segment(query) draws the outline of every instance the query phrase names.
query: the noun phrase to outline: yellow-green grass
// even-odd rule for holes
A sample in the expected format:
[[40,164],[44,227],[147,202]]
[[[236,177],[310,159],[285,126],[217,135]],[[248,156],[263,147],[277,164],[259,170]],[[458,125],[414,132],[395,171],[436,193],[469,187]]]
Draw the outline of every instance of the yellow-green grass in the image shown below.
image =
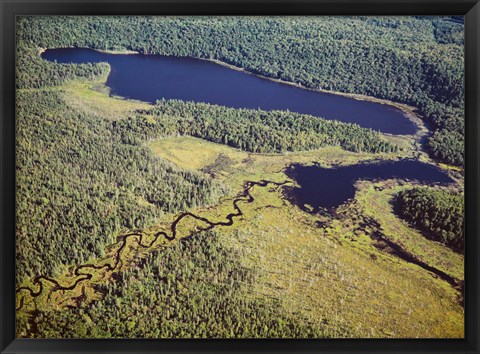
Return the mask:
[[94,81],[80,81],[82,80],[71,81],[59,87],[64,93],[64,101],[73,108],[106,119],[119,119],[127,117],[137,110],[144,109],[150,109],[152,105],[144,102],[118,97],[111,97],[109,94],[109,89],[105,84],[108,74],[100,77]]
[[103,75],[99,76],[95,79],[82,79],[70,80],[61,85],[42,88],[40,89],[19,89],[18,92],[25,92],[41,90],[51,91],[51,90],[63,92],[63,98],[68,105],[74,109],[106,119],[113,120],[127,117],[137,110],[142,110],[152,108],[151,104],[145,102],[119,97],[110,96],[109,91],[111,90],[105,85],[110,72],[106,71]]
[[414,187],[411,183],[407,184],[398,184],[385,181],[373,184],[369,182],[365,182],[357,183],[358,190],[356,194],[357,206],[363,214],[374,219],[382,225],[383,232],[386,237],[400,246],[408,252],[414,254],[417,258],[438,269],[460,280],[464,280],[464,257],[441,243],[429,240],[418,231],[409,226],[409,224],[394,214],[394,199],[397,193],[403,190]]
[[[257,270],[259,275],[246,296],[278,298],[286,309],[306,317],[311,321],[324,324],[328,335],[334,337],[463,337],[463,309],[458,302],[458,292],[447,283],[418,266],[381,251],[374,247],[368,230],[362,234],[352,230],[356,222],[348,212],[343,220],[327,216],[311,215],[284,201],[280,189],[254,187],[252,193],[256,199],[252,204],[240,203],[244,216],[235,219],[233,227],[216,227],[225,246],[241,250],[241,265]],[[405,146],[405,151],[398,154],[376,154],[347,152],[338,147],[328,147],[314,151],[282,154],[252,154],[192,137],[171,137],[148,143],[154,154],[183,168],[208,171],[231,187],[232,195],[223,198],[218,205],[193,211],[213,221],[221,221],[233,210],[231,197],[241,190],[245,180],[267,180],[284,181],[286,177],[282,170],[287,164],[316,162],[323,166],[350,165],[369,160],[393,160],[412,153],[414,148],[409,139],[386,137]],[[356,196],[356,212],[376,219],[381,225],[386,235],[429,264],[463,280],[463,257],[448,251],[445,247],[426,239],[392,214],[390,200],[395,190],[376,191],[371,182],[362,182]],[[65,92],[65,101],[74,108],[81,109],[105,119],[116,119],[130,115],[136,110],[151,107],[145,103],[109,97],[102,85],[104,78],[94,82],[71,82],[58,88]],[[94,292],[93,285],[113,282],[111,272],[104,270],[92,271],[93,278],[70,291],[51,292],[54,286],[44,281],[45,292],[35,300],[36,307],[43,310],[60,310],[67,305],[75,306],[78,297],[84,297],[83,302],[89,302],[99,298],[100,294]],[[128,269],[137,257],[141,257],[147,252],[139,248],[136,239],[130,238],[121,255],[122,262],[119,270]],[[160,217],[157,225],[141,231],[144,236],[144,244],[149,243],[156,232],[169,230],[175,215],[165,215]],[[192,219],[185,219],[178,226],[179,239],[206,225]],[[62,285],[72,284],[76,279],[73,266],[60,273],[57,279]],[[106,249],[104,258],[87,262],[99,265],[112,262],[112,257],[118,248],[118,244]],[[34,306],[33,300],[26,295],[24,308],[16,314],[22,316]],[[161,237],[152,248],[157,249],[173,244]],[[231,160],[227,165],[214,163],[222,153]],[[323,227],[316,225],[320,219],[327,226]],[[27,280],[23,285],[32,286]],[[139,198],[138,203],[147,203]]]
[[[447,283],[418,266],[382,252],[372,246],[368,229],[360,242],[345,236],[353,230],[347,218],[342,220],[324,216],[327,227],[317,226],[320,216],[308,214],[283,200],[280,188],[254,187],[251,191],[256,200],[251,204],[239,202],[243,213],[231,227],[216,227],[225,246],[240,250],[242,266],[256,269],[259,275],[246,296],[278,298],[285,309],[324,325],[328,336],[336,337],[463,337],[463,309],[458,301],[458,292]],[[257,180],[264,179],[282,181],[287,178],[281,170],[286,164],[294,162],[310,163],[316,161],[325,166],[341,163],[350,164],[372,159],[373,155],[348,153],[338,148],[328,148],[306,153],[293,153],[282,155],[255,155],[196,139],[184,137],[165,139],[152,144],[156,153],[165,158],[172,156],[185,168],[203,168],[212,164],[218,154],[224,154],[232,160],[235,168],[230,170],[228,178],[222,177],[236,192],[241,191],[245,179]],[[389,225],[392,217],[404,227],[410,239],[423,244],[420,248],[413,247],[409,250],[425,257],[428,244],[439,249],[439,245],[425,239],[393,216],[385,205],[385,196],[377,193],[370,182],[364,182],[356,196],[356,204],[367,206],[357,211],[376,218],[390,237]],[[84,295],[84,303],[96,299],[100,295],[93,292],[93,284],[108,284],[112,280],[110,271],[94,271],[93,279],[70,291],[51,293],[47,291],[35,300],[39,310],[60,309],[66,305],[74,305],[77,297]],[[225,220],[225,216],[234,211],[231,198],[225,197],[218,205],[193,211],[214,222]],[[146,254],[132,237],[121,254],[122,264],[120,269],[127,269],[135,258]],[[175,215],[164,215],[158,225],[141,231],[145,238],[143,244],[149,243],[157,231],[168,231]],[[178,226],[178,239],[208,225],[187,217]],[[76,278],[69,268],[57,280],[62,284],[72,284]],[[95,261],[95,265],[110,262],[119,244],[107,250],[105,259]],[[463,258],[451,258],[457,277],[463,264]],[[168,246],[170,242],[161,237],[153,248],[157,249]],[[407,241],[397,239],[394,232],[391,239],[409,245]],[[439,267],[443,265],[437,257],[433,257]],[[25,310],[33,308],[31,303],[25,305]]]
[[249,157],[249,153],[236,149],[230,148],[224,145],[206,142],[203,140],[187,136],[180,137],[171,137],[150,142],[149,146],[156,155],[168,160],[182,168],[199,170],[215,162],[216,158],[221,154],[225,154],[237,164]]
[[[378,154],[368,153],[357,153],[346,151],[339,147],[327,147],[317,150],[297,152],[289,152],[281,154],[253,154],[223,145],[188,136],[180,137],[166,137],[147,144],[156,155],[172,162],[178,166],[187,169],[200,170],[212,166],[218,177],[228,177],[228,181],[238,183],[237,176],[246,177],[266,173],[278,172],[286,166],[293,163],[300,163],[307,164],[315,162],[325,167],[351,165],[366,161],[377,160],[396,160],[403,155],[391,153],[382,153]],[[215,170],[214,161],[222,154],[228,156],[233,162],[226,171],[221,165]]]
[[463,337],[463,310],[457,300],[457,292],[448,285],[417,266],[382,254],[372,247],[371,252],[379,255],[374,259],[362,252],[358,252],[350,243],[344,242],[340,245],[335,240],[343,234],[329,235],[315,224],[318,219],[291,206],[286,205],[280,208],[270,208],[246,214],[245,220],[224,231],[223,237],[232,247],[242,250],[243,258],[242,265],[261,270],[260,275],[251,291],[253,296],[278,298],[283,301],[286,308],[319,323],[326,323],[327,335],[334,337]]
[[[29,311],[35,308],[42,310],[60,309],[64,306],[74,304],[75,299],[85,293],[93,293],[93,286],[97,284],[107,284],[111,279],[112,272],[106,268],[97,269],[91,268],[82,268],[81,274],[89,273],[93,278],[82,282],[72,290],[53,291],[55,287],[53,283],[47,280],[41,280],[44,291],[36,298],[31,297],[27,291],[22,291],[17,298],[17,305],[23,300],[23,306],[21,312]],[[133,261],[147,252],[172,245],[180,239],[189,236],[193,233],[207,228],[209,224],[203,221],[187,216],[176,224],[176,240],[170,241],[162,236],[158,237],[148,250],[139,247],[140,238],[136,236],[128,238],[125,246],[120,253],[120,262],[114,272],[122,271],[129,268]],[[197,209],[193,211],[196,215],[207,218],[211,223],[226,222],[228,214],[235,213],[232,197],[224,197],[218,205]],[[142,234],[142,245],[151,244],[155,239],[155,234],[162,232],[172,236],[171,225],[178,218],[179,214],[168,214],[161,217],[159,223],[152,227],[141,230],[135,230],[135,234]],[[69,287],[82,277],[75,275],[75,269],[80,265],[72,265],[61,272],[55,279],[62,287]],[[114,265],[116,256],[123,242],[119,242],[107,248],[105,257],[85,263],[100,266],[107,264]],[[35,292],[40,288],[31,280],[27,280],[21,286],[31,287]],[[260,198],[254,201],[255,208],[263,208],[268,201]],[[242,209],[247,204],[246,200],[237,203]],[[125,230],[120,236],[131,234],[131,230]],[[95,298],[85,298],[85,303],[98,297],[98,293]],[[216,226],[216,229],[226,228],[223,226]],[[245,216],[235,218],[235,221],[245,217]],[[254,187],[254,189],[263,187]]]
[[[374,260],[362,253],[358,252],[347,243],[339,245],[335,238],[316,226],[317,217],[303,212],[282,200],[280,191],[255,187],[252,192],[256,202],[251,204],[241,203],[244,216],[236,221],[233,227],[219,227],[222,241],[227,247],[235,248],[242,255],[241,266],[258,269],[260,274],[247,296],[262,297],[266,296],[280,299],[285,309],[306,317],[312,321],[325,324],[328,336],[381,337],[463,337],[463,311],[456,301],[455,291],[419,268],[393,258],[379,256]],[[94,295],[90,288],[93,282],[88,282],[84,291],[80,286],[73,294],[54,294],[44,306],[53,307],[74,303],[74,297],[82,295],[82,291],[88,296]],[[216,221],[231,211],[231,203],[198,211],[203,216],[207,215]],[[197,226],[190,220],[186,220],[181,233]],[[124,252],[125,263],[135,253],[133,248]],[[143,232],[151,236],[160,226]],[[168,222],[161,229],[167,229]],[[159,244],[166,244],[162,239]]]
[[[223,231],[224,241],[232,247],[243,250],[244,257],[243,264],[256,269],[261,269],[261,277],[252,289],[252,296],[267,296],[282,299],[291,310],[308,317],[313,321],[328,321],[329,336],[392,337],[463,337],[463,310],[458,301],[458,292],[448,284],[420,267],[383,252],[374,247],[368,230],[362,235],[352,235],[353,221],[325,217],[330,224],[326,229],[317,226],[318,216],[309,215],[288,204],[281,205],[280,195],[262,190],[266,194],[264,203],[276,207],[249,211],[251,206],[247,205],[244,220]],[[310,163],[315,161],[327,167],[339,163],[350,164],[372,159],[373,155],[348,153],[338,148],[327,148],[316,151],[278,155],[253,155],[220,145],[188,137],[163,139],[150,144],[155,153],[185,168],[200,169],[210,165],[219,154],[228,155],[238,169],[230,173],[226,180],[232,184],[238,183],[236,175],[279,180],[286,178],[279,170],[287,164],[294,162]],[[429,264],[445,271],[449,263],[453,266],[447,273],[463,280],[463,257],[437,243],[428,240],[393,215],[387,207],[391,195],[375,194],[372,182],[362,182],[362,187],[357,194],[355,204],[360,207],[356,212],[363,213],[366,205],[365,215],[369,217],[376,216],[388,236]],[[409,235],[405,240],[401,239],[403,233]],[[394,233],[397,226],[402,228],[398,233]]]
[[463,168],[458,166],[451,165],[444,163],[439,163],[439,166],[444,169],[449,170],[460,172],[464,171],[463,170]]

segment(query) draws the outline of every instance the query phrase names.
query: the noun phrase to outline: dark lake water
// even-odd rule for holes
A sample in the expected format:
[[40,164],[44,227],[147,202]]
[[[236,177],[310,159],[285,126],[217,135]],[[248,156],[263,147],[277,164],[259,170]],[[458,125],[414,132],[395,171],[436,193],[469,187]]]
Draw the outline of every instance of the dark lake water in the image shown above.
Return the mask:
[[355,193],[354,182],[360,179],[384,179],[395,178],[413,180],[428,183],[450,183],[454,181],[451,178],[439,169],[434,166],[411,160],[404,160],[400,161],[364,164],[360,164],[329,169],[320,167],[316,165],[311,166],[307,166],[296,164],[291,165],[286,171],[287,175],[298,183],[300,187],[287,187],[287,194],[291,200],[305,210],[304,205],[309,203],[313,208],[313,212],[317,212],[322,208],[330,209],[338,206],[354,196]]
[[337,95],[317,92],[275,82],[206,61],[187,57],[172,57],[156,55],[134,55],[106,54],[88,49],[76,48],[49,49],[42,54],[43,59],[60,63],[81,63],[108,62],[112,67],[107,82],[112,94],[153,103],[160,99],[178,99],[189,101],[203,102],[237,108],[245,108],[269,110],[288,110],[339,121],[355,123],[363,127],[393,134],[414,134],[418,128],[403,115],[401,111],[391,106],[365,101],[361,101]]

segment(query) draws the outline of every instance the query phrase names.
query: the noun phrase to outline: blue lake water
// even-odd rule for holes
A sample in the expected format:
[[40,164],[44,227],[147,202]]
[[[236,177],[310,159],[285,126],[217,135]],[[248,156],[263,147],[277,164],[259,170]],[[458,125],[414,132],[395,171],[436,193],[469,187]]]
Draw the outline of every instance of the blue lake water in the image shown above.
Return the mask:
[[159,99],[177,99],[214,104],[237,108],[245,108],[269,110],[287,110],[340,121],[354,123],[364,127],[392,134],[414,134],[418,128],[401,111],[392,106],[350,98],[332,94],[317,92],[276,82],[225,67],[208,61],[185,57],[170,57],[166,56],[133,54],[134,55],[107,54],[89,49],[77,48],[48,49],[41,55],[44,59],[61,63],[85,63],[108,62],[112,68],[106,84],[111,88],[111,94],[152,103]]
[[286,170],[286,174],[298,183],[299,187],[287,187],[287,194],[289,199],[306,211],[311,211],[303,206],[307,204],[313,208],[312,212],[317,212],[322,208],[329,209],[334,208],[354,197],[355,191],[354,182],[360,179],[386,179],[395,178],[411,180],[415,180],[424,183],[435,183],[446,184],[454,182],[448,175],[435,166],[412,160],[403,160],[402,161],[375,163],[368,163],[332,168],[325,168],[315,165],[308,166],[297,164],[290,165]]

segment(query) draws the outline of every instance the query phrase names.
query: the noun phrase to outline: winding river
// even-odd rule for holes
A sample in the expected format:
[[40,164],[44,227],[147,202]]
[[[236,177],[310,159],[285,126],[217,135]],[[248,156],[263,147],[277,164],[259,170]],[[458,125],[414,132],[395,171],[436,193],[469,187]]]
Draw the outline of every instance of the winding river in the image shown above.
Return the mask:
[[[317,92],[276,82],[235,70],[204,60],[161,56],[105,54],[90,49],[67,48],[48,50],[42,54],[44,59],[61,63],[108,62],[112,67],[107,82],[112,94],[152,102],[162,98],[189,100],[242,108],[253,108],[289,110],[342,121],[356,123],[362,126],[394,134],[414,134],[417,128],[401,111],[391,106],[325,93]],[[80,284],[91,279],[97,270],[119,271],[122,265],[121,255],[131,237],[141,249],[152,249],[160,238],[172,241],[177,238],[177,226],[183,219],[192,218],[205,224],[184,237],[189,237],[218,226],[232,226],[235,218],[244,215],[238,203],[251,203],[255,200],[251,193],[251,188],[272,185],[279,188],[283,186],[287,198],[305,210],[311,212],[334,208],[354,197],[355,189],[354,184],[357,179],[385,179],[390,178],[411,179],[431,183],[451,183],[452,179],[436,167],[411,160],[393,162],[367,163],[330,169],[322,168],[318,165],[308,166],[293,164],[286,168],[285,173],[291,180],[280,182],[262,180],[245,182],[242,191],[232,200],[234,211],[225,216],[223,221],[213,221],[190,212],[180,213],[170,225],[170,232],[158,231],[150,242],[144,243],[144,234],[139,230],[117,237],[118,247],[109,263],[101,264],[90,263],[77,266],[73,269],[74,282],[67,285],[59,283],[56,279],[43,275],[34,278],[31,286],[18,287],[16,291],[19,302],[17,311],[23,308],[27,293],[34,299],[44,293],[44,282],[52,283],[51,292],[73,290]],[[284,186],[292,181],[296,182],[298,186]]]
[[[92,279],[93,275],[92,271],[104,269],[112,272],[121,269],[121,255],[127,244],[128,239],[135,238],[139,248],[146,250],[153,248],[160,237],[170,241],[177,239],[177,226],[183,219],[190,218],[203,222],[206,226],[197,228],[185,237],[190,237],[203,231],[207,231],[219,226],[230,226],[234,224],[234,219],[244,215],[238,203],[251,203],[255,200],[251,193],[253,186],[266,187],[270,185],[277,187],[283,187],[286,197],[306,211],[317,212],[322,208],[333,208],[347,201],[354,196],[355,189],[354,184],[356,180],[377,178],[382,179],[392,178],[411,179],[431,183],[451,183],[452,179],[439,169],[434,166],[411,160],[376,163],[367,163],[328,169],[317,165],[309,166],[294,164],[284,169],[287,176],[298,183],[298,187],[288,186],[292,181],[277,182],[265,180],[255,181],[246,181],[241,192],[232,201],[234,212],[228,214],[224,217],[224,221],[212,221],[207,218],[188,212],[180,213],[171,224],[169,233],[163,231],[157,232],[149,243],[144,243],[144,234],[140,231],[136,231],[117,237],[118,248],[113,257],[113,262],[100,265],[90,263],[77,266],[72,273],[77,279],[70,285],[63,285],[53,278],[42,275],[35,277],[32,283],[36,290],[32,287],[19,287],[16,291],[19,301],[18,311],[24,306],[24,295],[20,293],[29,293],[32,298],[40,296],[44,290],[43,282],[48,282],[54,285],[52,292],[75,289],[80,283]],[[306,208],[304,204],[309,204],[313,209]]]
[[19,306],[15,309],[18,311],[22,309],[24,305],[24,295],[20,296],[21,293],[29,293],[32,298],[36,298],[42,294],[44,290],[43,281],[54,284],[53,292],[75,289],[79,284],[93,278],[93,274],[87,270],[98,270],[105,269],[109,271],[121,270],[121,254],[127,244],[128,239],[135,238],[139,247],[143,249],[151,249],[160,237],[162,237],[169,241],[175,240],[177,236],[177,225],[186,218],[192,218],[208,225],[205,227],[198,227],[185,237],[191,237],[203,231],[207,231],[219,226],[231,226],[234,222],[234,218],[242,216],[243,212],[239,206],[239,202],[251,203],[255,200],[250,191],[254,186],[265,187],[269,185],[273,185],[279,187],[291,182],[290,181],[278,182],[262,180],[257,182],[253,181],[245,181],[243,190],[233,201],[234,212],[230,213],[225,216],[226,221],[219,221],[215,222],[190,212],[184,212],[179,214],[171,224],[169,234],[163,231],[157,232],[149,243],[145,244],[143,242],[144,234],[139,231],[128,233],[117,238],[117,242],[120,246],[113,256],[114,262],[101,265],[96,265],[92,263],[80,265],[75,268],[73,272],[74,276],[78,278],[70,285],[62,285],[56,279],[42,275],[35,277],[32,282],[34,286],[39,286],[36,291],[31,287],[22,286],[16,289],[17,298],[19,298]]
[[133,99],[154,103],[159,99],[178,99],[189,101],[202,102],[236,108],[244,108],[270,110],[288,110],[333,120],[352,123],[386,133],[397,134],[414,134],[417,130],[417,126],[405,116],[402,111],[390,105],[356,99],[335,94],[310,90],[266,79],[208,61],[187,57],[176,57],[156,55],[126,54],[108,54],[86,48],[61,48],[47,50],[41,54],[45,60],[64,64],[108,62],[112,68],[106,84],[111,90],[111,94]]

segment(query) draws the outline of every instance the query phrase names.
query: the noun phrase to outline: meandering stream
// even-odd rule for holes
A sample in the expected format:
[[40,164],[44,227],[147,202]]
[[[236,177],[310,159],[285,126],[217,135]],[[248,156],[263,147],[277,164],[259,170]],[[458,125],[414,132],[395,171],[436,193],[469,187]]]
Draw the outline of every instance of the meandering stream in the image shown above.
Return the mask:
[[[290,110],[326,118],[356,123],[362,126],[394,134],[414,134],[417,128],[400,110],[387,105],[304,89],[275,82],[199,59],[138,55],[120,55],[106,54],[87,49],[68,48],[48,50],[42,54],[45,59],[62,63],[109,62],[112,69],[106,83],[116,95],[153,102],[160,98],[190,100],[241,108],[253,108]],[[322,168],[318,165],[308,166],[293,164],[285,170],[286,175],[297,182],[298,187],[287,187],[286,196],[304,210],[315,213],[323,208],[328,209],[336,207],[354,196],[355,191],[354,182],[359,179],[393,178],[412,179],[430,183],[451,183],[452,179],[436,167],[416,161],[410,160],[372,164],[361,164],[330,169]],[[192,218],[207,225],[191,231],[186,237],[221,226],[232,226],[235,219],[243,215],[239,202],[251,203],[255,200],[251,193],[252,187],[283,186],[291,181],[278,182],[263,180],[259,181],[246,181],[242,191],[232,200],[234,211],[226,215],[223,221],[214,221],[191,212],[180,213],[171,224],[169,232],[158,231],[149,242],[145,243],[144,234],[139,230],[117,237],[118,247],[109,263],[101,264],[90,263],[77,266],[73,269],[74,282],[69,285],[62,284],[56,279],[43,275],[34,278],[31,286],[18,287],[16,291],[19,301],[17,311],[23,308],[27,293],[34,299],[44,293],[44,282],[52,283],[51,292],[73,290],[81,283],[92,279],[95,271],[104,270],[112,272],[120,270],[122,265],[122,253],[129,239],[134,238],[139,248],[146,250],[151,249],[161,237],[171,242],[177,238],[177,226],[183,219]]]
[[[113,263],[107,263],[102,265],[98,265],[91,263],[77,266],[73,272],[74,276],[78,278],[70,285],[62,285],[56,279],[42,275],[35,277],[32,282],[34,286],[38,286],[38,290],[25,286],[17,288],[16,293],[18,297],[21,292],[28,292],[33,299],[43,294],[44,288],[43,281],[54,284],[53,292],[75,289],[79,284],[93,278],[93,274],[87,270],[98,270],[105,269],[109,271],[119,270],[121,267],[121,255],[123,250],[126,246],[129,238],[135,238],[139,247],[143,249],[151,249],[160,237],[164,237],[166,240],[171,241],[175,240],[177,236],[177,227],[180,222],[186,218],[192,218],[203,222],[209,226],[203,227],[198,227],[185,237],[190,237],[203,231],[207,231],[219,226],[231,226],[234,222],[234,218],[244,215],[239,205],[240,202],[251,203],[255,200],[250,191],[254,186],[265,187],[269,185],[273,185],[279,187],[291,182],[290,181],[278,182],[262,180],[260,181],[245,181],[243,191],[232,201],[234,212],[230,213],[225,216],[226,221],[219,221],[215,222],[203,217],[190,212],[186,212],[180,213],[170,225],[170,233],[162,231],[156,233],[151,241],[145,245],[143,242],[144,234],[140,231],[131,232],[118,237],[117,240],[120,245],[113,257]],[[19,299],[19,305],[15,310],[20,311],[24,305],[24,295]]]

